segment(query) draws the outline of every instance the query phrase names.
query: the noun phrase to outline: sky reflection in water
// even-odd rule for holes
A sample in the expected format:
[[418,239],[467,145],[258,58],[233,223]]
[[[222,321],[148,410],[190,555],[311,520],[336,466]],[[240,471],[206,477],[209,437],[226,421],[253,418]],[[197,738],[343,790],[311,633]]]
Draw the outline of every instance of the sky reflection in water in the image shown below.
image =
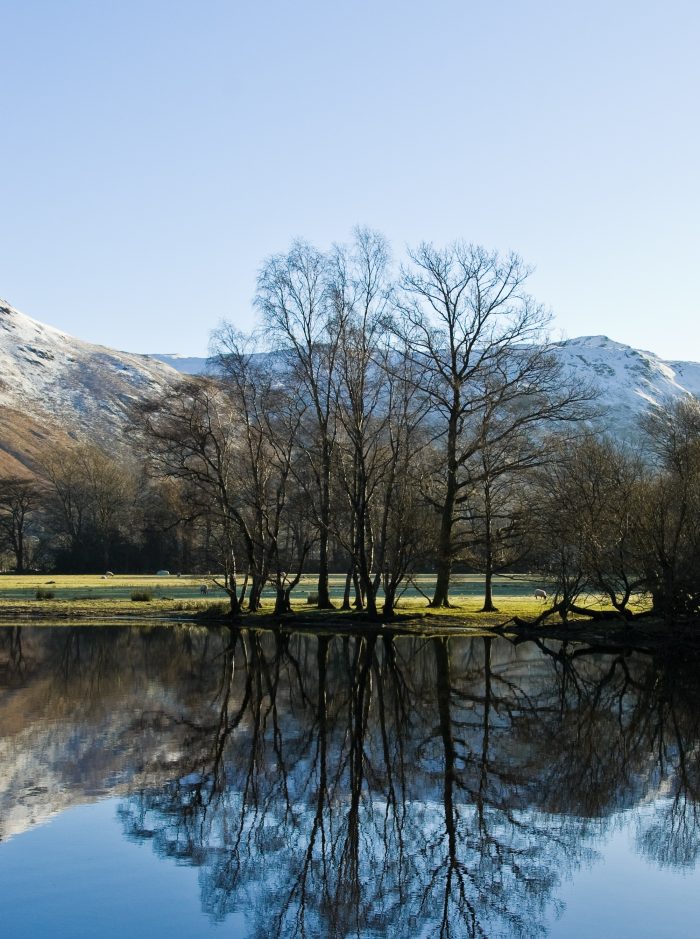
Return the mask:
[[696,657],[596,652],[583,646],[466,639],[321,638],[189,629],[29,628],[0,630],[0,921],[3,937],[220,936],[691,936],[700,912],[698,797],[700,781],[700,692]]

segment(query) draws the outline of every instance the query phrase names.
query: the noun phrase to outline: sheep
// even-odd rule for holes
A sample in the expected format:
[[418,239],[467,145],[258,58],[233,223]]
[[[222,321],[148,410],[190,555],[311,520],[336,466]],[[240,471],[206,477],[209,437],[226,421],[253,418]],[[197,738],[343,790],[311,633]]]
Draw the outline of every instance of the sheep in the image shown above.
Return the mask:
[[536,599],[540,599],[544,601],[547,600],[547,591],[541,588],[537,588],[534,592],[534,596]]

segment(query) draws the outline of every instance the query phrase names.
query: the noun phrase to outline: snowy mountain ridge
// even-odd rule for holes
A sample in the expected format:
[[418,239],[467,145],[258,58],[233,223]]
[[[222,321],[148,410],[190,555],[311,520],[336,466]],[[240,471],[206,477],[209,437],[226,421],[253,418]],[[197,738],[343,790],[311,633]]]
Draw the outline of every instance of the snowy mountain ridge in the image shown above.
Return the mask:
[[51,444],[64,444],[70,440],[87,439],[112,449],[125,441],[130,422],[130,409],[134,403],[165,389],[180,380],[180,375],[172,368],[147,356],[118,351],[83,341],[33,319],[0,300],[0,471],[19,472],[24,467],[33,468],[42,449]]
[[[62,331],[33,319],[0,300],[0,473],[35,470],[45,449],[83,438],[113,450],[126,442],[131,428],[130,410],[135,403],[164,392],[186,374],[201,374],[206,370],[207,358],[182,355],[143,355],[118,351],[77,339]],[[630,440],[636,439],[638,419],[649,405],[691,393],[700,397],[700,362],[665,361],[651,352],[640,350],[602,336],[588,336],[556,342],[552,349],[568,371],[586,381],[593,380],[600,391],[600,402],[606,410],[602,428],[611,435]]]
[[700,397],[700,363],[663,360],[654,353],[637,349],[602,336],[588,336],[559,342],[553,345],[555,353],[568,370],[594,382],[600,392],[600,402],[606,409],[605,430],[613,436],[629,440],[636,439],[638,420],[650,405],[659,404],[689,394]]
[[[690,393],[700,398],[700,363],[663,360],[652,352],[640,350],[600,335],[563,340],[552,345],[553,351],[565,368],[583,381],[593,381],[600,393],[600,402],[606,412],[604,427],[611,435],[630,440],[636,437],[638,419],[649,406]],[[208,359],[204,358],[160,354],[151,356],[186,374],[201,374],[206,371]]]

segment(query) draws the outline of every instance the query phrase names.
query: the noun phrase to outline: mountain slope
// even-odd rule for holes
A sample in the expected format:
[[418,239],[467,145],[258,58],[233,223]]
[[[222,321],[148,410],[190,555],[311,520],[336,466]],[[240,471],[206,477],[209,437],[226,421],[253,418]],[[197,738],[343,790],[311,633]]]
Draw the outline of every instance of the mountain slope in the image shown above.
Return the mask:
[[206,373],[207,365],[209,360],[205,357],[197,357],[174,354],[161,354],[153,353],[149,357],[166,364],[184,374],[194,375]]
[[[90,440],[112,450],[126,442],[131,428],[130,409],[134,403],[160,394],[186,374],[199,374],[205,370],[207,359],[174,355],[147,356],[117,351],[82,341],[32,319],[0,300],[0,474],[36,471],[46,450],[80,439]],[[556,355],[571,373],[596,383],[607,411],[603,426],[609,434],[624,439],[636,439],[638,419],[650,404],[690,393],[700,396],[700,363],[668,361],[599,335],[562,341],[553,346]]]
[[37,322],[0,300],[0,472],[18,472],[37,469],[41,451],[52,445],[61,445],[71,440],[88,439],[112,448],[125,442],[130,424],[129,411],[133,403],[164,390],[181,378],[172,368],[147,356],[120,352],[82,341],[51,327]]
[[600,403],[608,410],[603,423],[606,431],[614,437],[632,440],[637,437],[639,419],[649,406],[677,398],[687,393],[700,396],[700,363],[666,361],[650,352],[636,349],[603,336],[592,336],[563,341],[553,347],[559,359],[571,372],[595,383],[600,393]]
[[[700,363],[671,361],[666,361],[652,353],[636,349],[603,336],[588,336],[554,343],[553,350],[566,369],[585,381],[593,381],[600,391],[600,402],[607,411],[602,425],[607,432],[614,436],[625,439],[636,439],[638,420],[651,404],[678,397],[688,392],[700,397]],[[202,374],[206,368],[208,359],[175,355],[154,355],[153,357],[187,374]]]

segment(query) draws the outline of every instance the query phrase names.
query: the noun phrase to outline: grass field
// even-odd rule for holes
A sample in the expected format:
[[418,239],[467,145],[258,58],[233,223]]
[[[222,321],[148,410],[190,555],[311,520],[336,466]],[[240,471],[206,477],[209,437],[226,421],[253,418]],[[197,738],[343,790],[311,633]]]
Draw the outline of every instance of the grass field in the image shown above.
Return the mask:
[[[106,578],[101,575],[58,575],[36,574],[25,575],[3,574],[0,578],[0,600],[35,599],[37,590],[52,591],[57,599],[129,599],[133,591],[153,591],[154,599],[160,596],[176,599],[202,599],[200,589],[203,583],[209,587],[209,598],[225,598],[224,591],[215,585],[212,578],[205,575],[158,576],[152,575],[117,575]],[[494,582],[494,594],[496,598],[532,597],[534,589],[541,582],[527,575],[497,577]],[[456,603],[479,603],[483,594],[483,578],[477,575],[454,575],[452,593]],[[298,602],[305,603],[307,595],[316,591],[316,577],[311,575],[302,578],[292,597]],[[345,575],[331,575],[331,595],[334,601],[341,603],[345,582]],[[401,604],[425,605],[426,601],[412,585],[401,596]],[[421,590],[430,595],[434,584],[434,576],[421,575],[415,578]],[[262,595],[264,599],[273,597],[273,589],[267,588]]]
[[[30,615],[34,613],[43,618],[54,613],[58,618],[92,616],[96,618],[129,616],[149,618],[177,614],[181,616],[224,613],[227,608],[227,599],[223,590],[215,585],[211,577],[199,575],[164,576],[146,575],[117,575],[106,578],[100,575],[56,575],[36,574],[26,575],[2,574],[0,578],[0,616]],[[476,575],[454,575],[451,596],[452,607],[447,610],[429,610],[424,596],[414,586],[406,590],[396,604],[399,613],[424,614],[432,619],[457,618],[466,625],[491,625],[504,622],[514,616],[532,618],[542,611],[544,604],[533,596],[535,587],[543,586],[541,579],[528,575],[499,576],[494,579],[493,593],[498,612],[490,614],[479,612],[483,602],[483,577]],[[310,613],[315,609],[305,601],[316,588],[315,576],[302,578],[293,595],[293,609]],[[345,583],[344,575],[332,575],[331,580],[331,597],[340,607]],[[415,578],[420,590],[429,596],[434,585],[434,576],[425,574]],[[272,612],[273,592],[268,588],[263,595],[263,612]],[[589,597],[582,600],[588,605],[603,608],[599,598]],[[203,596],[200,590],[203,583],[208,586],[208,594]],[[149,597],[146,603],[131,598],[136,596]],[[37,592],[45,597],[39,600]]]

